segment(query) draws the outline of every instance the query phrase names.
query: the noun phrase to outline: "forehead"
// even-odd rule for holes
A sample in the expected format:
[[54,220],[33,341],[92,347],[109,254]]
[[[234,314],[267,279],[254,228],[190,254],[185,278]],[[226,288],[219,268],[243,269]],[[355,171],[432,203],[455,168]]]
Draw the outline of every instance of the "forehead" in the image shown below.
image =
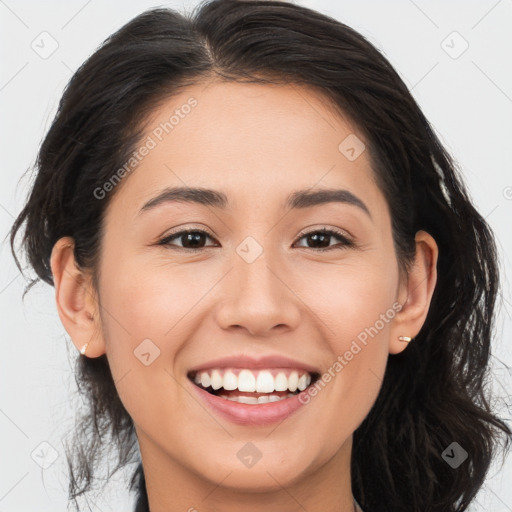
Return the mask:
[[[230,209],[248,204],[269,206],[274,200],[283,203],[292,191],[305,188],[340,187],[364,195],[370,203],[379,200],[363,138],[355,126],[334,111],[327,99],[314,89],[294,85],[243,84],[232,82],[212,82],[188,87],[160,104],[148,118],[144,134],[138,147],[139,159],[134,170],[124,177],[123,189],[115,201],[122,201],[128,210],[141,206],[165,187],[190,186],[222,190],[228,197]],[[346,152],[348,145],[355,148],[357,158]]]

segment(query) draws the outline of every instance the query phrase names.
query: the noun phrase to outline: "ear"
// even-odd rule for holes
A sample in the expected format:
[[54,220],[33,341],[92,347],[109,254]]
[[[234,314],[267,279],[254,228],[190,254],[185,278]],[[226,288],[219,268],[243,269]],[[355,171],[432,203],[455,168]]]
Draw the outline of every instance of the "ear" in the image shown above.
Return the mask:
[[396,314],[393,320],[389,350],[391,354],[398,354],[408,346],[407,342],[399,340],[399,335],[414,338],[420,331],[426,319],[437,280],[437,271],[438,247],[433,237],[425,231],[418,231],[415,236],[416,246],[416,251],[414,263],[405,279],[401,280],[397,300],[402,306],[401,310]]
[[100,326],[99,305],[96,292],[93,286],[91,277],[83,272],[76,263],[74,256],[74,240],[70,237],[63,237],[56,242],[52,250],[50,262],[54,281],[57,307],[61,322],[79,351],[88,342],[86,356],[94,358],[100,356],[106,352]]

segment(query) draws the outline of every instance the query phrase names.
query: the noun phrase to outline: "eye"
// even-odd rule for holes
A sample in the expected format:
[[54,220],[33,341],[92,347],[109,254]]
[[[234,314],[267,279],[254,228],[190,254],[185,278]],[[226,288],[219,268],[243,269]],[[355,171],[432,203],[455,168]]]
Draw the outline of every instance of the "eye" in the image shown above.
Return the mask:
[[[306,247],[315,249],[320,252],[341,249],[354,246],[355,244],[352,240],[347,237],[343,232],[331,229],[324,228],[320,230],[313,230],[307,233],[302,232],[298,240],[306,239],[318,247]],[[330,241],[333,237],[338,239],[341,243],[341,247],[329,246]]]
[[[173,249],[189,251],[199,251],[203,249],[202,242],[203,244],[205,238],[214,239],[206,231],[195,229],[190,229],[177,232],[166,237],[158,242],[158,245],[170,246]],[[177,246],[170,242],[176,239],[182,242],[182,246]]]

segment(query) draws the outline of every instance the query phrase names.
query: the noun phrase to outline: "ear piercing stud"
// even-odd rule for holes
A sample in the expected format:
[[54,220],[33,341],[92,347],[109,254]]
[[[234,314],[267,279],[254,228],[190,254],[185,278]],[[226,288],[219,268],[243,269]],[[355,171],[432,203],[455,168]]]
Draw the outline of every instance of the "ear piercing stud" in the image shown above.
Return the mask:
[[85,355],[85,353],[89,344],[90,343],[87,343],[83,345],[80,351],[81,354],[84,355]]

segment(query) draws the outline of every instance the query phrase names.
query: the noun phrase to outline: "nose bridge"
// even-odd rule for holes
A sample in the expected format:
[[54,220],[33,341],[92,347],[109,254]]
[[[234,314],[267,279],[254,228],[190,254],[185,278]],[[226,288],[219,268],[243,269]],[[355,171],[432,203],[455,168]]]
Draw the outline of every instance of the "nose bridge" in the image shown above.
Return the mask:
[[265,304],[274,305],[282,293],[283,282],[278,278],[280,265],[269,250],[262,250],[260,254],[254,255],[257,250],[252,244],[253,243],[249,241],[241,244],[237,249],[234,272],[239,284],[239,300],[242,301],[248,299],[252,302],[251,297],[258,300],[257,305],[263,308]]
[[299,320],[299,308],[294,295],[290,290],[286,283],[283,267],[276,251],[266,248],[254,238],[248,237],[237,246],[232,259],[232,269],[229,275],[225,293],[217,312],[217,320],[224,329],[233,326],[245,327],[252,334],[264,335],[274,327],[283,325],[293,329]]

